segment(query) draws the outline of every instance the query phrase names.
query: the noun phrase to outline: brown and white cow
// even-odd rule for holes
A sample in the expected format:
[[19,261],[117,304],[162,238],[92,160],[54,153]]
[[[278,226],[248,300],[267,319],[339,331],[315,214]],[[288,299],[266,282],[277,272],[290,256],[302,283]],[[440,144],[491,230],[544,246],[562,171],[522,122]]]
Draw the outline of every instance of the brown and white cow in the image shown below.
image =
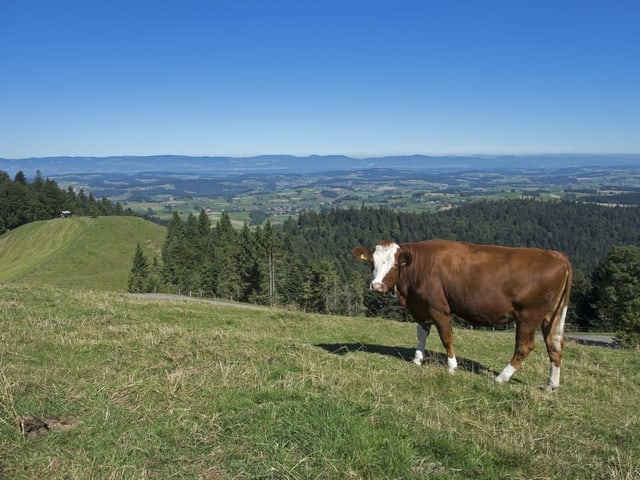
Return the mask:
[[560,371],[564,341],[563,334],[572,280],[572,265],[564,254],[550,250],[478,245],[456,241],[430,240],[425,242],[400,244],[390,241],[381,241],[373,248],[360,246],[352,249],[355,257],[370,264],[372,269],[371,289],[380,293],[395,292],[402,306],[409,310],[418,324],[418,345],[414,362],[420,364],[424,356],[424,346],[432,324],[436,327],[447,354],[449,371],[457,369],[450,315],[455,314],[474,324],[482,326],[497,326],[515,322],[516,328],[515,350],[510,362],[495,379],[499,383],[507,382],[534,348],[536,329],[541,328],[550,361],[550,371],[547,389],[552,390],[559,387]]

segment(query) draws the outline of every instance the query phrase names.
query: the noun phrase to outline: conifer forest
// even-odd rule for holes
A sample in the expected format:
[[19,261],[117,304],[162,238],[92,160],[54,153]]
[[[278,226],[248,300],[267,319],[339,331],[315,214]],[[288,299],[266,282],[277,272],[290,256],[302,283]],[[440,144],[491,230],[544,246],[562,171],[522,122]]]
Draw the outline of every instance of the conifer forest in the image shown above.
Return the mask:
[[[443,211],[416,213],[366,205],[308,210],[289,218],[279,226],[268,222],[255,226],[235,227],[225,211],[214,224],[204,210],[181,217],[177,211],[166,225],[167,233],[160,258],[146,258],[138,246],[132,262],[128,285],[131,292],[159,292],[184,294],[329,314],[379,316],[402,320],[410,320],[394,298],[367,292],[369,269],[352,257],[352,249],[359,245],[373,246],[380,240],[394,240],[400,243],[440,238],[478,243],[555,249],[568,254],[574,267],[572,306],[569,321],[573,329],[617,332],[620,344],[637,346],[640,338],[640,209],[637,205],[607,206],[571,199],[544,200],[532,198],[513,200],[479,200]],[[4,172],[0,172],[0,234],[30,222],[54,218],[66,209],[77,215],[134,215],[106,198],[98,201],[90,194],[60,189],[55,182],[38,175],[30,183],[20,171],[13,180]]]

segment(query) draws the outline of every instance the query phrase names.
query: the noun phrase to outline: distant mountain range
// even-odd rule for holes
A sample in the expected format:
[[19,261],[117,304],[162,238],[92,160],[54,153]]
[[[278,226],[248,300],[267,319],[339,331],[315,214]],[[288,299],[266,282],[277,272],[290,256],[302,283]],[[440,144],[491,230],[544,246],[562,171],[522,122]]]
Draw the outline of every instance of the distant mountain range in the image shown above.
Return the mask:
[[143,172],[206,173],[228,174],[251,173],[306,173],[332,171],[343,171],[378,168],[389,168],[400,170],[444,171],[565,168],[593,166],[614,167],[640,167],[640,154],[546,154],[542,155],[505,155],[433,156],[417,155],[358,158],[336,155],[313,155],[304,157],[285,155],[266,155],[250,157],[196,156],[163,155],[151,156],[71,157],[47,157],[16,159],[0,158],[0,170],[12,176],[21,171],[31,178],[38,170],[46,177],[63,174],[102,173],[124,173],[133,174]]

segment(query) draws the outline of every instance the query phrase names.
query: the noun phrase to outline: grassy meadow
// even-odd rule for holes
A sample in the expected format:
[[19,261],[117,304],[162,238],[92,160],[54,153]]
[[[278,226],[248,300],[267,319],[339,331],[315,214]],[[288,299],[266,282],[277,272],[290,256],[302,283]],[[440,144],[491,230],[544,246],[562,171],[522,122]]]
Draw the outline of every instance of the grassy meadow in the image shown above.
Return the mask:
[[551,394],[538,388],[547,379],[548,363],[541,343],[509,385],[495,385],[492,376],[506,364],[512,352],[512,334],[455,330],[460,370],[451,376],[442,363],[443,350],[435,334],[429,340],[430,360],[422,368],[409,363],[416,334],[412,325],[376,319],[323,316],[278,310],[256,311],[197,302],[136,298],[116,293],[15,283],[0,285],[0,478],[21,479],[425,479],[632,479],[640,477],[640,358],[637,352],[567,344],[560,391]]
[[166,228],[138,217],[74,217],[29,223],[0,236],[0,282],[20,282],[35,285],[43,285],[111,291],[126,291],[128,277],[137,243],[149,259],[160,255],[160,250],[166,237]]

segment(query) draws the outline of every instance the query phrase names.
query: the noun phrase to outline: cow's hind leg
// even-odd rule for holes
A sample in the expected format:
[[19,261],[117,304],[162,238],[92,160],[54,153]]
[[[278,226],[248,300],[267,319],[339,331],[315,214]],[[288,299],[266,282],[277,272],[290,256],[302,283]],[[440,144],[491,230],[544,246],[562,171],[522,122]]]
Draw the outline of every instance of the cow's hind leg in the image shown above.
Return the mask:
[[516,325],[516,341],[514,353],[510,362],[494,380],[498,383],[505,383],[509,381],[512,376],[535,347],[535,334],[536,328],[531,326],[529,322],[518,321]]
[[563,352],[564,341],[563,336],[567,310],[565,305],[560,312],[559,322],[548,322],[542,325],[542,330],[550,362],[550,370],[548,382],[546,389],[552,391],[559,388],[561,364]]
[[426,342],[430,333],[431,324],[418,324],[416,333],[417,333],[418,344],[417,345],[413,360],[413,364],[422,365],[425,355]]

